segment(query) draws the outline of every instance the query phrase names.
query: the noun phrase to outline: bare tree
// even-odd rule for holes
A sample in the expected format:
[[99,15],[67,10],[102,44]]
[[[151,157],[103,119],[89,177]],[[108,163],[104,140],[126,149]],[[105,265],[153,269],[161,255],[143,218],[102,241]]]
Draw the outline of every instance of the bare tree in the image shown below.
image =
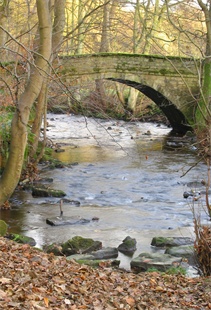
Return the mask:
[[3,173],[0,180],[0,205],[2,205],[13,193],[19,181],[22,170],[24,159],[24,154],[26,149],[28,133],[28,129],[27,128],[31,109],[40,92],[44,78],[46,77],[50,61],[52,49],[52,31],[50,14],[48,1],[36,0],[39,31],[39,49],[34,55],[34,62],[30,62],[31,71],[29,80],[24,91],[17,102],[16,109],[12,122],[11,131],[11,139],[9,156]]

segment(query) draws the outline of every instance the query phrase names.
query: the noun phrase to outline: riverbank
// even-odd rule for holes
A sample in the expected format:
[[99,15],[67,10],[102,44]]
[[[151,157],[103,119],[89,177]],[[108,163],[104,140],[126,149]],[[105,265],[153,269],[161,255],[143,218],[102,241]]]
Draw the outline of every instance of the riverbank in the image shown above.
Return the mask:
[[190,279],[180,275],[162,275],[156,272],[150,273],[143,273],[137,274],[113,269],[109,266],[103,264],[97,269],[77,264],[73,261],[68,261],[63,257],[57,257],[46,254],[27,245],[21,245],[0,237],[0,258],[1,262],[0,277],[0,309],[11,308],[15,310],[46,309],[59,310],[66,309],[93,309],[98,310],[109,309],[167,309],[202,309],[211,309],[211,297],[210,293],[211,285],[211,277]]

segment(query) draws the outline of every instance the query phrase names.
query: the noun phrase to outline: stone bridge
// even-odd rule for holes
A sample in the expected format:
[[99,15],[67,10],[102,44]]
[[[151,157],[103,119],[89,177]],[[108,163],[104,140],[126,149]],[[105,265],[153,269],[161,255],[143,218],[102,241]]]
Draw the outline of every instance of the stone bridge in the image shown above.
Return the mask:
[[197,99],[199,95],[199,74],[200,62],[191,58],[152,56],[154,55],[128,54],[116,54],[106,53],[104,54],[81,55],[75,56],[65,56],[60,58],[62,75],[65,79],[70,81],[77,78],[84,76],[95,79],[106,79],[125,84],[138,90],[154,101],[167,117],[174,131],[179,133],[183,133],[190,129],[194,119],[194,115]]

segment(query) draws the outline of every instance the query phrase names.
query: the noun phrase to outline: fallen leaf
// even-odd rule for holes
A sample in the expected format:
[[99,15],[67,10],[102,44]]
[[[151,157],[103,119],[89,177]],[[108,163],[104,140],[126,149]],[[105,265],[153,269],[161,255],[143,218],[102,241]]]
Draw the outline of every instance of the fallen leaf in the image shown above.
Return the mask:
[[130,306],[134,306],[135,302],[135,301],[132,297],[128,297],[127,296],[126,301]]
[[72,302],[68,299],[64,299],[64,301],[66,305],[70,305],[71,303]]
[[49,299],[46,297],[44,297],[44,302],[46,307],[50,306],[49,305]]
[[9,284],[11,281],[11,279],[7,278],[0,278],[0,283],[5,284]]

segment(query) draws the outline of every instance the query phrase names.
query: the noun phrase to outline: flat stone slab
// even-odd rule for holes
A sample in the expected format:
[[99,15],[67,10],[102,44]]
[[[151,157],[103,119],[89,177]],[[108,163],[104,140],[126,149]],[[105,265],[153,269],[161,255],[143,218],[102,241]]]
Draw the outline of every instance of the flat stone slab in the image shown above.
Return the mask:
[[59,217],[48,218],[46,219],[46,223],[52,226],[62,226],[67,225],[84,224],[89,223],[90,221],[89,219],[85,219],[80,217],[81,216],[73,216],[69,217],[65,216],[57,216]]
[[67,256],[66,259],[68,260],[72,260],[72,259],[76,261],[84,261],[91,260],[95,260],[95,257],[93,255],[89,254],[72,254],[74,255]]
[[151,268],[154,268],[160,271],[165,272],[169,269],[173,267],[177,267],[181,264],[182,258],[169,255],[170,254],[154,253],[142,253],[137,257],[131,260],[131,269],[134,269],[138,271],[138,272],[142,272],[146,271]]
[[194,264],[196,260],[195,259],[194,246],[192,245],[181,245],[183,246],[171,247],[167,249],[166,248],[165,254],[169,254],[173,256],[179,257],[183,257],[187,259],[189,263],[190,264]]
[[188,237],[154,237],[152,240],[151,245],[157,247],[171,247],[185,245],[193,245],[194,243],[193,239]]
[[95,257],[93,258],[99,260],[104,259],[108,259],[117,258],[118,256],[118,252],[117,248],[111,247],[105,247],[107,248],[103,248],[99,250],[89,253]]
[[104,264],[106,264],[107,261],[109,264],[109,266],[115,266],[115,267],[119,266],[120,262],[120,261],[113,259],[115,260],[105,260],[91,259],[91,256],[81,255],[72,255],[67,257],[67,260],[71,260],[73,259],[78,263],[82,265],[87,265],[92,267],[97,268],[103,263]]
[[67,259],[73,259],[77,261],[80,260],[104,260],[113,259],[118,257],[118,252],[117,248],[110,247],[106,247],[99,250],[94,251],[89,254],[75,254],[68,256],[67,255]]

